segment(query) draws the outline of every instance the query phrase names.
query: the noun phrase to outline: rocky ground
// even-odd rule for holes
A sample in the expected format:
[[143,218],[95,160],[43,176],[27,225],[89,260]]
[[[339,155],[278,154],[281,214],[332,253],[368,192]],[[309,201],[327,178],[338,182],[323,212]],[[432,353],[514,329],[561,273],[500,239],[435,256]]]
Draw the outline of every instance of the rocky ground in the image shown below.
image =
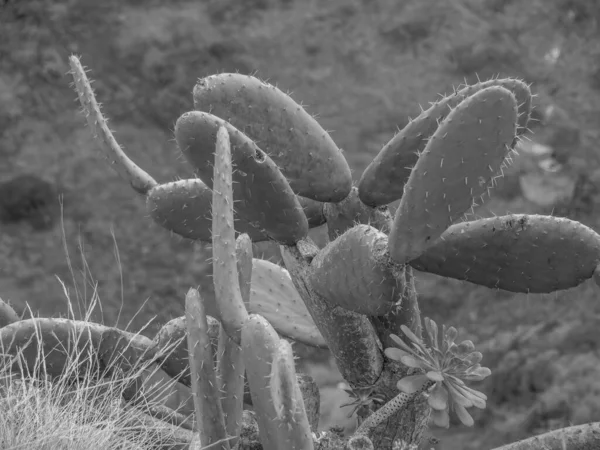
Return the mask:
[[[593,0],[406,0],[339,0],[327,1],[261,0],[170,0],[104,0],[4,0],[0,2],[0,216],[0,296],[23,310],[27,302],[38,315],[49,316],[67,313],[66,289],[73,300],[100,297],[102,307],[95,310],[94,320],[138,329],[153,319],[146,332],[151,336],[162,323],[183,313],[183,296],[190,285],[199,285],[207,298],[211,298],[209,252],[168,235],[145,218],[144,202],[102,161],[78,110],[68,74],[67,56],[75,52],[92,71],[96,93],[121,143],[131,157],[160,181],[191,175],[173,143],[172,127],[179,114],[192,109],[191,90],[197,78],[224,70],[256,74],[287,91],[321,122],[344,152],[357,178],[379,150],[420,108],[462,82],[499,75],[525,78],[538,96],[532,137],[492,198],[475,213],[480,216],[510,212],[535,212],[568,216],[598,229],[600,102],[600,6]],[[453,324],[486,350],[484,362],[495,372],[481,389],[490,396],[489,408],[478,417],[475,429],[431,430],[440,443],[426,445],[441,449],[486,448],[570,423],[578,424],[600,419],[598,292],[588,283],[574,290],[548,295],[513,295],[419,273],[422,310],[439,322]],[[325,355],[313,355],[305,363],[324,390],[322,427],[338,424],[351,430],[353,423],[337,406],[345,401],[338,376]],[[257,254],[276,257],[271,247],[256,247]]]

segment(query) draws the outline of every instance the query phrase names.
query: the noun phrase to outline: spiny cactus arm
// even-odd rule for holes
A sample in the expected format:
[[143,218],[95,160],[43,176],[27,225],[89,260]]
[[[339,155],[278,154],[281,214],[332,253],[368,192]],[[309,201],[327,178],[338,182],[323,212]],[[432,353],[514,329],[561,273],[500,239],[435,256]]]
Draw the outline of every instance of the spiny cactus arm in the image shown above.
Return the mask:
[[349,195],[343,201],[336,203],[325,203],[323,209],[323,213],[326,219],[328,233],[330,241],[332,241],[345,232],[357,224],[366,224],[371,226],[386,234],[389,234],[393,222],[393,218],[387,207],[378,207],[374,208],[366,205],[360,200],[357,187],[353,187]]
[[327,345],[292,281],[289,272],[280,266],[269,261],[255,258],[253,262],[253,275],[250,300],[248,311],[265,317],[274,328],[282,335],[311,346],[327,348]]
[[423,110],[419,116],[412,120],[383,147],[379,153],[364,171],[358,184],[360,199],[367,205],[374,207],[386,205],[403,197],[404,187],[421,153],[438,126],[455,107],[466,98],[483,89],[493,86],[500,86],[512,92],[516,98],[518,105],[518,136],[526,131],[532,107],[532,96],[529,86],[520,80],[509,78],[499,78],[478,83],[474,85],[464,87],[432,104],[427,110]]
[[[203,181],[197,178],[180,180],[162,184],[150,190],[147,195],[146,208],[150,217],[163,228],[187,239],[211,242],[212,238],[211,230],[212,224],[212,216],[211,207],[213,192]],[[237,233],[247,233],[254,242],[266,241],[271,238],[257,225],[249,222],[238,214],[234,212],[235,229]]]
[[215,161],[215,150],[214,143],[218,130],[224,128],[229,136],[231,159],[235,169],[232,176],[233,188],[233,197],[237,213],[251,223],[255,224],[274,240],[281,243],[292,244],[308,234],[308,221],[297,198],[285,177],[271,158],[243,133],[224,120],[211,114],[198,111],[184,113],[177,121],[175,127],[175,135],[177,143],[184,156],[195,168],[198,175],[209,187],[213,188],[213,168]]
[[423,255],[409,263],[415,269],[471,282],[491,288],[496,288],[514,292],[547,293],[576,286],[592,276],[600,259],[600,235],[583,224],[566,218],[538,215],[506,215],[452,225]]
[[[186,386],[191,388],[191,380],[189,362],[187,336],[187,323],[185,315],[169,321],[162,327],[156,335],[153,340],[159,350],[159,360],[161,368],[166,374]],[[216,353],[218,344],[220,325],[219,321],[211,316],[207,316],[209,341],[211,341],[211,346]]]
[[419,256],[454,222],[466,212],[492,187],[495,176],[499,174],[516,136],[518,107],[515,96],[503,87],[488,87],[467,98],[451,111],[431,137],[411,173],[398,208],[390,234],[389,249],[391,257],[398,263],[403,264]]
[[582,425],[568,427],[555,430],[510,444],[495,448],[494,450],[591,450],[600,448],[600,422],[595,422]]
[[280,246],[285,265],[290,274],[296,288],[334,357],[344,379],[353,387],[369,386],[374,384],[380,376],[383,369],[383,358],[376,333],[366,316],[338,307],[331,307],[312,289],[309,279],[311,270],[310,263],[319,250],[310,239],[304,239],[294,246]]
[[381,316],[401,307],[405,286],[404,266],[393,262],[388,252],[388,236],[369,225],[360,224],[350,229],[322,249],[312,260],[308,274],[308,281],[313,291],[320,296],[332,307],[338,306],[362,314],[373,316]]
[[277,88],[255,77],[240,74],[222,73],[204,78],[198,81],[193,91],[194,109],[211,113],[226,120],[243,132],[266,152],[281,169],[296,194],[323,202],[335,202],[343,200],[348,194],[351,188],[352,181],[350,168],[341,151],[320,124],[289,96]]
[[11,306],[0,298],[0,328],[1,328],[10,324],[21,320],[17,314]]
[[135,191],[141,194],[145,195],[153,188],[157,186],[157,182],[147,173],[133,162],[124,152],[114,137],[108,126],[107,121],[101,112],[100,107],[96,100],[89,80],[84,70],[78,57],[72,54],[69,58],[71,73],[74,80],[76,90],[88,124],[95,138],[99,138],[106,157],[115,171],[124,179],[129,182]]
[[199,292],[191,288],[187,293],[185,302],[188,344],[193,393],[196,416],[202,444],[209,445],[218,442],[222,442],[217,448],[223,450],[230,450],[223,414],[218,386],[214,369],[213,354],[208,334],[208,324]]
[[298,384],[295,371],[294,357],[291,344],[284,340],[280,340],[274,354],[269,381],[271,399],[275,408],[279,429],[279,448],[294,450],[310,450],[314,448],[309,421],[305,410],[303,397]]
[[222,325],[225,331],[236,343],[240,344],[241,328],[248,315],[246,308],[242,299],[237,269],[235,232],[233,218],[233,193],[231,149],[228,132],[224,127],[220,127],[217,133],[214,169],[214,183],[212,209],[213,213],[212,233],[213,253],[213,275],[216,303]]

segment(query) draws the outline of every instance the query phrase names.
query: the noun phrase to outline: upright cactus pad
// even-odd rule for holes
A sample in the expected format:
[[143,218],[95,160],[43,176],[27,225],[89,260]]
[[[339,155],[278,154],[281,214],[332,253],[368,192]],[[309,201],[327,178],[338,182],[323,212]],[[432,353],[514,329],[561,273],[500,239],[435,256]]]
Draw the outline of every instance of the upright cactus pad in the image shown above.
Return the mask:
[[194,106],[197,110],[209,112],[227,121],[240,130],[261,147],[275,162],[289,181],[292,188],[297,194],[312,199],[325,202],[335,202],[343,200],[348,194],[351,188],[352,181],[350,169],[341,152],[329,135],[305,110],[290,97],[277,88],[254,77],[240,74],[224,73],[200,79],[193,91]]
[[308,223],[296,196],[285,178],[271,158],[244,134],[222,119],[207,113],[193,111],[184,114],[176,121],[175,134],[178,145],[185,156],[196,169],[200,178],[211,188],[213,187],[213,167],[215,159],[215,142],[219,128],[226,128],[231,145],[232,163],[235,168],[233,175],[233,183],[235,207],[239,215],[255,226],[262,229],[274,240],[291,244],[306,236],[308,229]]
[[[173,319],[164,324],[155,336],[153,340],[157,347],[160,353],[161,365],[161,369],[171,377],[188,387],[191,387],[191,380],[188,357],[187,328],[186,315]],[[218,340],[220,324],[215,318],[207,315],[208,331],[209,337],[213,345],[213,350],[216,350],[216,344]]]
[[310,427],[301,391],[297,381],[295,370],[294,357],[291,344],[285,340],[281,340],[276,348],[271,367],[270,380],[270,395],[277,415],[277,419],[279,423],[280,447],[292,450],[310,450],[314,448]]
[[250,314],[242,330],[242,344],[244,360],[254,408],[259,426],[261,442],[265,450],[291,449],[296,450],[311,450],[313,446],[307,417],[301,392],[296,380],[293,359],[289,345],[282,344],[276,332],[266,319],[256,314]]
[[445,230],[471,208],[475,201],[480,199],[492,185],[494,177],[498,175],[516,135],[518,113],[515,96],[505,88],[494,86],[477,92],[460,103],[446,118],[431,137],[412,172],[408,181],[390,233],[389,249],[391,257],[398,263],[405,263],[419,256]]
[[320,295],[332,306],[339,306],[352,311],[371,316],[385,315],[395,308],[400,308],[405,289],[404,268],[391,261],[388,252],[388,239],[385,234],[368,225],[357,225],[330,243],[312,260],[309,280],[313,290]]
[[509,215],[461,223],[451,226],[426,252],[409,263],[416,269],[447,277],[468,281],[491,288],[497,288],[515,292],[547,293],[576,286],[593,275],[595,269],[600,260],[600,235],[580,223],[565,218],[537,215]]
[[521,134],[526,131],[532,107],[532,96],[529,86],[520,80],[509,78],[489,80],[464,87],[434,103],[414,119],[388,142],[364,171],[358,185],[360,199],[367,205],[374,207],[388,204],[401,198],[403,194],[405,185],[421,153],[438,126],[455,107],[466,98],[483,89],[494,86],[502,87],[512,92],[516,99],[518,106],[518,125],[517,134]]

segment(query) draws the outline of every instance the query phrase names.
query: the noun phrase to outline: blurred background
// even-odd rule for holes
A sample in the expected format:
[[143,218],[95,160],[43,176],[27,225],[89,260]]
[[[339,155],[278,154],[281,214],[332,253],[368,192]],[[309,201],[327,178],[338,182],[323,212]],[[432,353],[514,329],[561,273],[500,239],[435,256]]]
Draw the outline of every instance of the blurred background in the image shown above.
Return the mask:
[[[133,159],[160,182],[193,175],[174,144],[172,129],[178,116],[193,108],[191,92],[197,78],[220,72],[250,73],[279,86],[314,115],[343,150],[356,179],[393,134],[430,103],[460,84],[498,76],[519,77],[530,83],[536,96],[532,131],[490,199],[476,211],[476,217],[514,213],[541,213],[572,218],[600,231],[600,3],[593,0],[205,0],[0,0],[0,271],[0,296],[22,312],[28,304],[37,316],[67,315],[68,296],[85,306],[96,294],[101,306],[94,309],[93,320],[131,329],[152,336],[166,321],[183,314],[184,294],[190,286],[199,286],[206,300],[212,298],[210,250],[170,235],[146,218],[144,201],[106,165],[87,128],[68,74],[68,56],[74,52],[91,71],[95,90],[118,140]],[[562,426],[600,420],[600,301],[591,281],[571,290],[548,295],[517,295],[419,273],[417,286],[423,312],[438,322],[454,325],[484,353],[484,363],[494,374],[477,388],[489,396],[488,408],[477,416],[473,430],[454,425],[450,431],[432,429],[426,448],[449,449],[488,448]],[[302,367],[320,384],[322,395],[321,429],[336,425],[352,431],[356,421],[338,406],[348,401],[340,377],[326,352],[296,346]],[[255,247],[256,254],[277,261],[277,250],[266,244]],[[324,230],[313,231],[318,240]]]

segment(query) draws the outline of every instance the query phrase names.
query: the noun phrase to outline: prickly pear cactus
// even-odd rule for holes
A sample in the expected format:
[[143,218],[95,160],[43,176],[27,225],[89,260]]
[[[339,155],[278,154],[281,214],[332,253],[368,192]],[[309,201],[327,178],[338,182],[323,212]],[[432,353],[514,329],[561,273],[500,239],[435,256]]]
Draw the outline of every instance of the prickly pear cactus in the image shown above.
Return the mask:
[[[465,215],[490,194],[527,126],[532,106],[530,87],[518,79],[495,79],[464,87],[431,105],[386,144],[353,188],[349,167],[333,140],[305,110],[282,91],[254,77],[236,74],[219,74],[200,80],[193,91],[195,110],[182,115],[174,132],[182,153],[195,168],[199,178],[160,185],[126,156],[108,129],[78,58],[71,57],[72,74],[87,120],[113,166],[146,200],[151,218],[168,231],[213,244],[213,266],[218,318],[206,317],[199,291],[191,290],[186,301],[186,316],[169,321],[153,341],[140,342],[127,335],[122,336],[136,351],[122,353],[132,359],[151,359],[177,380],[192,387],[196,408],[195,443],[213,448],[315,449],[416,448],[429,424],[448,426],[451,411],[467,426],[474,424],[468,408],[486,408],[486,395],[467,386],[468,382],[484,379],[491,372],[480,364],[483,356],[469,340],[456,343],[457,330],[420,317],[413,270],[423,271],[513,292],[550,292],[575,286],[590,278],[600,279],[600,236],[580,223],[548,216],[516,215],[465,221]],[[330,432],[316,434],[314,400],[295,371],[289,339],[329,348],[353,394],[361,423],[354,436],[344,439]],[[116,339],[112,329],[102,344],[102,327],[40,319],[36,322],[18,321],[8,310],[0,318],[9,324],[0,329],[0,342],[7,353],[16,352],[37,327],[62,343],[72,342],[69,330],[88,326],[87,347],[100,348],[100,361]],[[271,240],[278,243],[286,269],[252,258],[251,241]],[[330,242],[321,249],[307,236],[308,229],[327,224]],[[243,410],[244,375],[248,382],[253,411]],[[599,443],[593,432],[581,434],[591,449]],[[399,208],[392,214],[386,205],[400,199]],[[52,362],[57,369],[64,363],[59,353]]]

